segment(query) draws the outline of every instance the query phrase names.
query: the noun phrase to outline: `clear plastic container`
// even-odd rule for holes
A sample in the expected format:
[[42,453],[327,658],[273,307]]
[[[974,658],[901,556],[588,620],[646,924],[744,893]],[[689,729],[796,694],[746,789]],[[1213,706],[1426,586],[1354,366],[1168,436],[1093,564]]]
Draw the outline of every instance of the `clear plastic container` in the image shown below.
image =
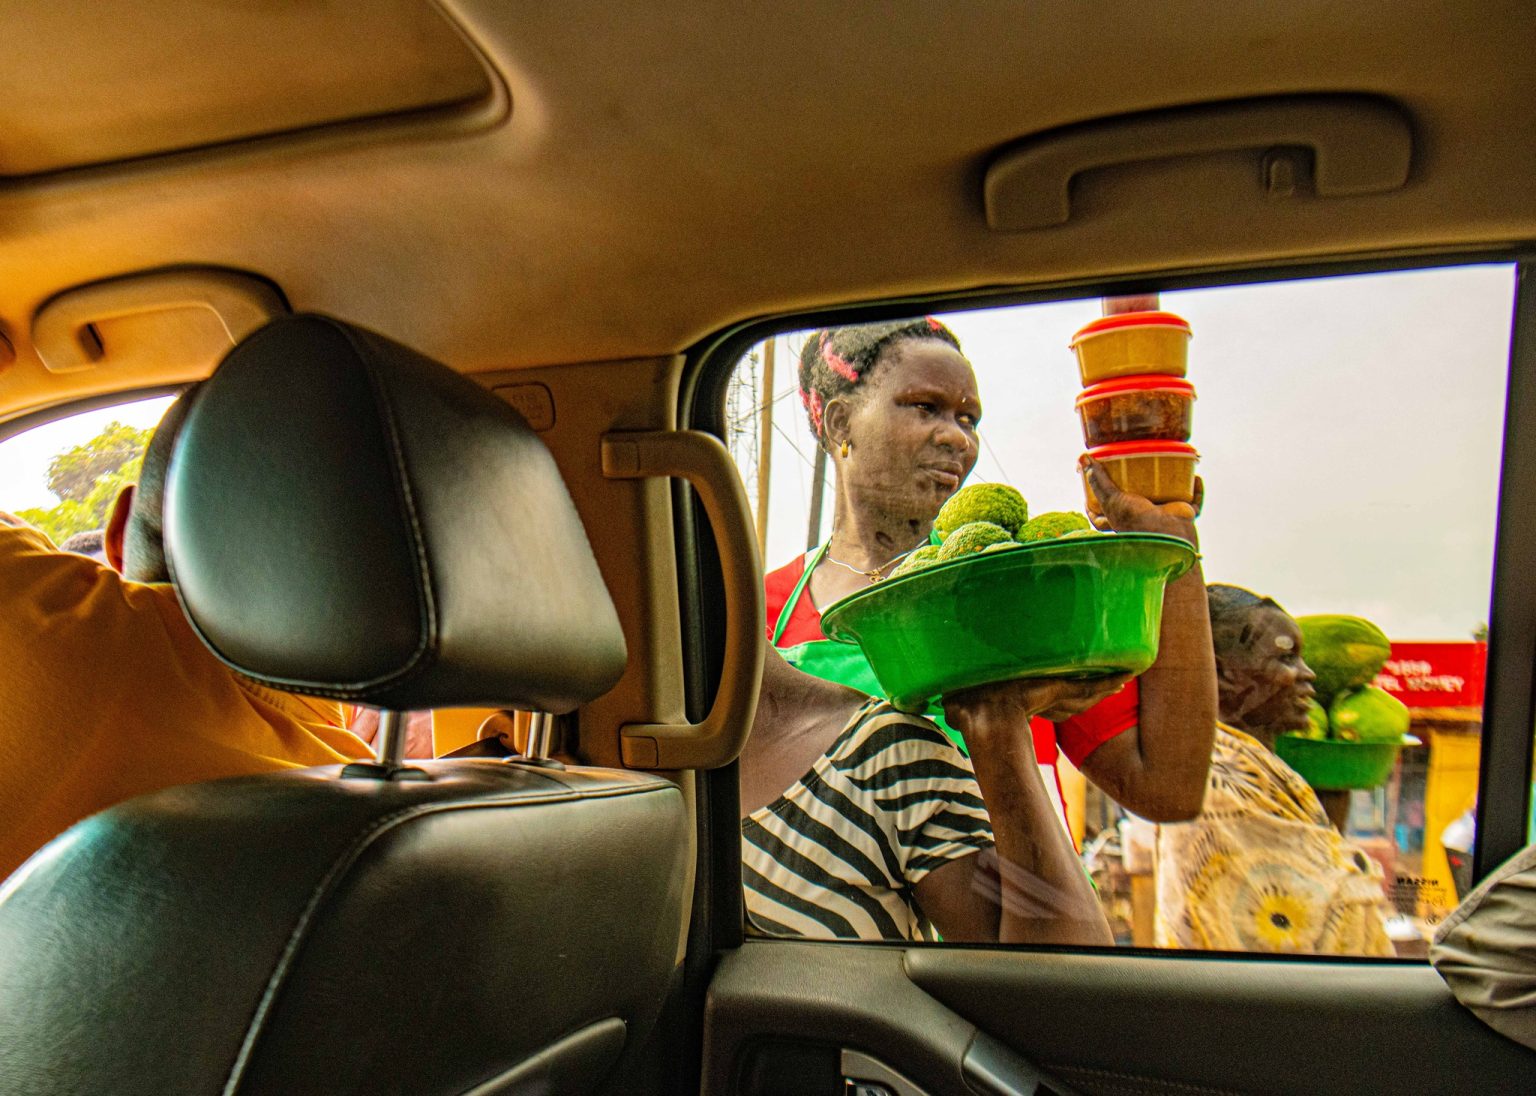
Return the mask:
[[1166,312],[1136,312],[1107,316],[1087,324],[1075,334],[1070,345],[1076,354],[1083,384],[1089,386],[1112,378],[1142,374],[1159,374],[1183,377],[1187,370],[1188,345],[1192,335],[1190,325],[1179,316]]
[[1193,403],[1196,397],[1193,385],[1188,381],[1164,375],[1139,375],[1102,382],[1085,389],[1075,402],[1083,424],[1085,443],[1092,448],[1117,442],[1154,440],[1187,441],[1191,437]]
[[[1090,449],[1087,455],[1102,465],[1117,485],[1126,492],[1141,495],[1155,503],[1180,501],[1192,503],[1194,495],[1195,468],[1200,456],[1193,446],[1177,441],[1137,441],[1115,443]],[[1098,502],[1085,476],[1084,484],[1089,510],[1100,511]]]

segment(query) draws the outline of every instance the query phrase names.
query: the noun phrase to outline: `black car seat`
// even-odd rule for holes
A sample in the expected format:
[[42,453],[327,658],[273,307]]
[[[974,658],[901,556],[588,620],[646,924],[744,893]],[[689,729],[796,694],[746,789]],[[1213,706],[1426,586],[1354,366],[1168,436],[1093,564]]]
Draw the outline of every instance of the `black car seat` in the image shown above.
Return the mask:
[[[689,860],[688,820],[678,787],[653,775],[491,759],[403,764],[382,762],[216,781],[143,796],[82,822],[33,859],[0,897],[0,1092],[22,1094],[575,1093],[613,1082],[653,1026],[680,961]],[[394,342],[320,316],[276,320],[237,346],[194,399],[171,462],[166,515],[167,554],[190,621],[231,669],[271,686],[389,709],[478,706],[564,713],[608,690],[626,665],[624,638],[583,530],[549,452],[513,411],[476,384]]]

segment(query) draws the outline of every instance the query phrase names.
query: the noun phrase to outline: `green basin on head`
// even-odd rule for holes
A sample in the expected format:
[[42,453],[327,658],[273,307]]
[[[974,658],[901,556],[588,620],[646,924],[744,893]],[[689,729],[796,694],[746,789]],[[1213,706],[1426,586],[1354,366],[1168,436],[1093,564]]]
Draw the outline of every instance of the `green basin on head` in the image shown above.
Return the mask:
[[1370,789],[1384,784],[1390,777],[1402,746],[1419,744],[1418,738],[1406,736],[1400,741],[1378,742],[1362,742],[1304,738],[1292,735],[1280,735],[1276,741],[1276,754],[1316,790]]
[[1030,677],[1086,677],[1146,670],[1156,660],[1164,586],[1193,566],[1196,556],[1191,546],[1180,538],[1146,533],[1125,533],[1042,542],[960,558],[891,579],[838,601],[824,612],[821,625],[828,638],[859,645],[887,696],[900,710],[921,711],[942,694],[988,683]]

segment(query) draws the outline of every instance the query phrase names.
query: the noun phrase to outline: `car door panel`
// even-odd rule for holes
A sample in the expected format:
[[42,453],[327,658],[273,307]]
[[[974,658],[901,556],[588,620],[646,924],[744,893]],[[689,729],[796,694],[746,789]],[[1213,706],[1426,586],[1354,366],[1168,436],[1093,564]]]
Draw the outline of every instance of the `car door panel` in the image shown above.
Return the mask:
[[1097,1096],[1156,1096],[1251,1093],[1341,1096],[1372,1092],[1457,1093],[1525,1093],[1536,1083],[1536,1054],[1496,1034],[1459,1006],[1431,967],[1412,963],[939,948],[909,948],[751,940],[721,961],[711,987],[704,1026],[706,1093],[776,1096],[758,1081],[806,1052],[802,1093],[821,1092],[829,1050],[855,1050],[889,1066],[931,1096],[1039,1091]]

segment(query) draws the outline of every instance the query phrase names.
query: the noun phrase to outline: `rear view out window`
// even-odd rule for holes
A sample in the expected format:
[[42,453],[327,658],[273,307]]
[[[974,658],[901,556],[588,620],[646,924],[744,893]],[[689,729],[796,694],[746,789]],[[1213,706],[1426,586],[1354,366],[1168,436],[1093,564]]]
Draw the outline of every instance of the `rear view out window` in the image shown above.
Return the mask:
[[[862,327],[788,333],[756,347],[739,364],[729,398],[730,443],[757,509],[765,559],[771,661],[765,687],[791,699],[765,708],[742,760],[743,856],[750,932],[826,939],[991,940],[1415,958],[1469,883],[1514,268],[1482,266],[1174,292],[1150,299],[1086,300],[963,312]],[[1011,659],[1067,685],[963,692]],[[1084,685],[1134,661],[1138,627],[1157,647],[1150,667],[1120,690]],[[1177,578],[1195,553],[1165,540],[1196,507],[1200,579]],[[1214,731],[1189,689],[1209,656],[1217,688]],[[1104,487],[1114,535],[1092,523],[1091,484]]]

